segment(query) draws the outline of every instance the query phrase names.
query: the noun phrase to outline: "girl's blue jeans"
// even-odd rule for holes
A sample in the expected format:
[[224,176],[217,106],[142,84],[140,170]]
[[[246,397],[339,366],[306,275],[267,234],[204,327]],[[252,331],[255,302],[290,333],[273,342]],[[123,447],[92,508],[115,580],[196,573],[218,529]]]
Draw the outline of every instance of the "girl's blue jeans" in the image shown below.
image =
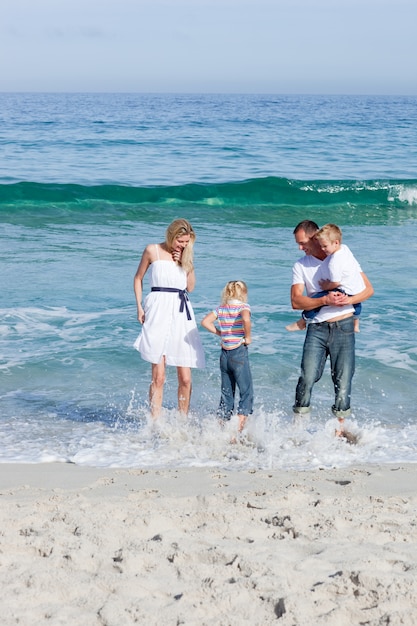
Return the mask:
[[237,348],[230,350],[222,349],[220,357],[221,385],[221,397],[219,407],[217,413],[222,419],[229,420],[234,410],[236,385],[239,390],[239,400],[237,413],[246,416],[253,413],[253,402],[254,398],[252,377],[249,363],[248,348],[246,345],[242,345]]
[[301,372],[296,389],[295,403],[293,409],[295,413],[309,413],[312,390],[315,383],[319,381],[323,373],[327,357],[330,356],[331,375],[334,387],[335,399],[331,412],[338,417],[350,416],[351,386],[355,368],[355,338],[353,316],[333,322],[312,323],[308,324],[301,365]]

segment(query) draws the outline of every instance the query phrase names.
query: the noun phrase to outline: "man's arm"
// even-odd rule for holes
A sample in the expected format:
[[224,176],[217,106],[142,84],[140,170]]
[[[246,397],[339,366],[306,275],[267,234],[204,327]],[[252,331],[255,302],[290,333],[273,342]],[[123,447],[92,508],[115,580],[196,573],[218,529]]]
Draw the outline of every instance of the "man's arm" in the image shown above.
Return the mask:
[[291,286],[291,304],[293,309],[300,310],[310,310],[320,306],[341,306],[357,304],[366,300],[374,294],[374,290],[367,276],[362,272],[361,274],[365,284],[365,289],[357,294],[350,296],[348,296],[339,292],[330,292],[325,296],[318,298],[314,298],[304,295],[304,284],[296,284]]
[[341,284],[342,283],[329,280],[324,279],[319,281],[320,288],[324,291],[327,290],[325,291],[336,289],[341,285]]
[[319,298],[314,298],[304,295],[304,284],[299,283],[291,286],[291,304],[293,309],[298,310],[310,310],[322,306],[343,306],[350,303],[350,301],[347,296],[339,292],[330,292],[326,295]]

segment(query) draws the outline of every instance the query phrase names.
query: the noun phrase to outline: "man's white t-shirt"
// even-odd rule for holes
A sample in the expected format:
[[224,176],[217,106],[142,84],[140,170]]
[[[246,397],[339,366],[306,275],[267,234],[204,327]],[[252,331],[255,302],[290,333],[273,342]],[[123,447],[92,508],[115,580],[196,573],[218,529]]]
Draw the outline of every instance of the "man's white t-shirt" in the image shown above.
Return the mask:
[[[319,270],[324,261],[310,255],[305,255],[296,262],[293,267],[293,277],[292,284],[304,284],[308,297],[322,290],[319,284],[320,276]],[[346,305],[341,307],[331,306],[323,306],[313,319],[311,323],[318,323],[326,321],[330,319],[354,312],[353,305]]]

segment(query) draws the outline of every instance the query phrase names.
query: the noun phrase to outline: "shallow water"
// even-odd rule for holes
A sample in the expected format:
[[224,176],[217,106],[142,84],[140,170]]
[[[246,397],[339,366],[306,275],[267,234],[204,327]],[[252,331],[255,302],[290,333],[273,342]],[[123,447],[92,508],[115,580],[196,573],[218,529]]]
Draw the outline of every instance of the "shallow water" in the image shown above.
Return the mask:
[[[208,97],[70,96],[1,95],[3,123],[1,141],[9,153],[0,170],[1,345],[0,376],[2,462],[72,462],[83,465],[133,467],[216,465],[229,468],[250,467],[309,469],[366,462],[400,462],[416,460],[417,367],[415,273],[416,244],[411,234],[417,218],[416,99],[369,99],[306,98]],[[214,416],[219,396],[218,345],[215,338],[201,329],[208,367],[193,373],[192,415],[186,423],[176,415],[176,373],[169,369],[164,402],[166,413],[156,433],[146,419],[150,368],[131,347],[139,331],[131,282],[145,244],[163,239],[166,224],[179,215],[191,220],[198,236],[195,251],[197,286],[191,297],[198,320],[217,304],[224,282],[237,278],[247,281],[253,318],[253,343],[249,351],[255,387],[255,408],[246,443],[230,446],[233,424],[221,431]],[[296,223],[304,217],[341,224],[345,239],[375,287],[375,296],[364,304],[357,344],[357,365],[354,379],[352,429],[359,434],[355,447],[336,439],[331,415],[332,387],[328,369],[314,390],[312,420],[307,426],[293,425],[291,408],[299,369],[304,333],[287,333],[284,326],[297,317],[289,302],[292,263],[300,256],[291,233]]]

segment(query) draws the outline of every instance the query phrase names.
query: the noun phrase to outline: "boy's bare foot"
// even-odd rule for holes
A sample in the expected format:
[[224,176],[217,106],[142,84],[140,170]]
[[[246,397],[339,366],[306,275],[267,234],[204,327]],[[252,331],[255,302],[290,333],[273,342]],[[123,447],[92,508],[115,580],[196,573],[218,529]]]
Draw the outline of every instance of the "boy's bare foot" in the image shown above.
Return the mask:
[[306,324],[305,320],[301,318],[295,322],[290,324],[285,327],[288,332],[305,330],[306,326]]

